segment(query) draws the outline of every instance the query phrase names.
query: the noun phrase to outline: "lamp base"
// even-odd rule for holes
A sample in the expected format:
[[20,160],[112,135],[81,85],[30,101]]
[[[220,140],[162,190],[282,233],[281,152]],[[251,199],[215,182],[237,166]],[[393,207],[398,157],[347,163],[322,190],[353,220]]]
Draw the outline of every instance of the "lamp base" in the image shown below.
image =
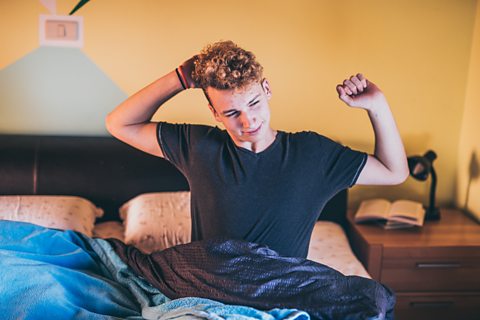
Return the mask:
[[432,221],[440,220],[441,216],[440,217],[440,212],[439,208],[428,208],[426,209],[425,220]]

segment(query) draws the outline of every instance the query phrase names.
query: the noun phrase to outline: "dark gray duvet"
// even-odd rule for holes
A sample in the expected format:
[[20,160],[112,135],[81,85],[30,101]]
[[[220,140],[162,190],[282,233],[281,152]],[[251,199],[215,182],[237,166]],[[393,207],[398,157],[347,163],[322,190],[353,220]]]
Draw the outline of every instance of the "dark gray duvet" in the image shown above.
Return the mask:
[[108,239],[116,254],[130,267],[170,299],[186,297],[198,297],[212,299],[225,303],[246,305],[263,310],[275,308],[295,308],[308,312],[313,319],[393,319],[393,309],[396,300],[393,292],[385,286],[373,280],[355,276],[346,276],[327,266],[302,258],[283,257],[264,246],[239,240],[205,240],[177,246],[147,255],[134,248],[114,239]]

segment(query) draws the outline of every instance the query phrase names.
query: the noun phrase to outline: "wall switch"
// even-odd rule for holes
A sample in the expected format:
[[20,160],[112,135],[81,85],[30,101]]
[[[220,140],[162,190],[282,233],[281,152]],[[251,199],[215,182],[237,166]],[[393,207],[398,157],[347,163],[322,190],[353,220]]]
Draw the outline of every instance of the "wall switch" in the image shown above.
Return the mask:
[[40,15],[39,31],[40,39],[40,46],[52,46],[75,47],[83,47],[83,17],[79,16],[69,16],[47,15]]

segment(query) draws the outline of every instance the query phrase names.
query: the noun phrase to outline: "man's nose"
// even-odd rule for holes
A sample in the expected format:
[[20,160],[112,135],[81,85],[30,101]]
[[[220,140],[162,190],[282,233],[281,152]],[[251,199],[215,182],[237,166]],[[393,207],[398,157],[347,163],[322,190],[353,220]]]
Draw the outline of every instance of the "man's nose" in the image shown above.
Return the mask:
[[245,128],[250,128],[254,120],[254,119],[253,115],[248,112],[242,112],[240,117],[241,119],[242,127]]

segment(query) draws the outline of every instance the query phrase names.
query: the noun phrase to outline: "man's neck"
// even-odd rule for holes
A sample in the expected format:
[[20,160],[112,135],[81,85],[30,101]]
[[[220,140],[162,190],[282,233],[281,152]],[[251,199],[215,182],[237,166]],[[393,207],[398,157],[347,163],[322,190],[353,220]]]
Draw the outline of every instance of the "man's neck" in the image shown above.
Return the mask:
[[234,142],[236,146],[246,149],[255,153],[259,153],[265,150],[271,145],[272,145],[276,138],[277,132],[277,131],[270,128],[268,133],[266,134],[265,139],[263,139],[257,142],[251,142],[237,141],[233,139],[232,139]]

